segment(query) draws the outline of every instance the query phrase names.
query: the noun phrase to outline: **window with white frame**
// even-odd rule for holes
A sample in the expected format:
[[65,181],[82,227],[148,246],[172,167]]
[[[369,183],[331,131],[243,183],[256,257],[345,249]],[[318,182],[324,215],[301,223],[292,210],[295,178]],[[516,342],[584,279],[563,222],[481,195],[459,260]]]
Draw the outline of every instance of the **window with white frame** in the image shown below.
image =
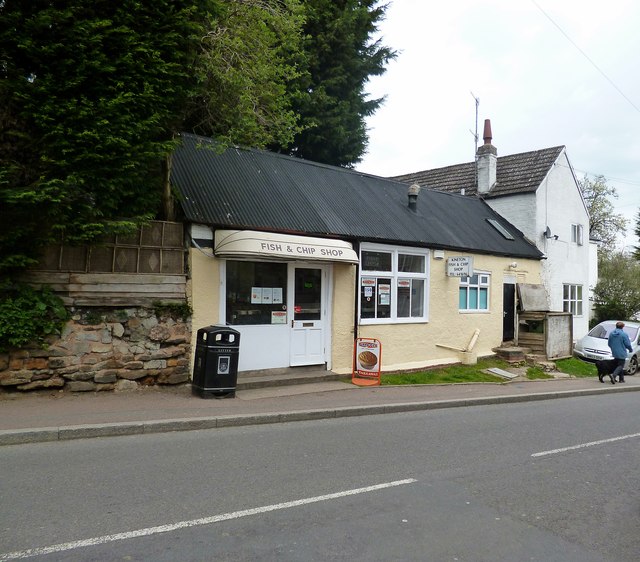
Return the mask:
[[474,272],[473,276],[460,278],[459,295],[459,310],[464,311],[489,311],[490,289],[490,274]]
[[579,245],[583,245],[583,226],[579,224],[571,224],[571,242]]
[[564,284],[563,287],[563,312],[570,312],[576,316],[583,316],[583,296],[582,285]]
[[428,260],[428,250],[366,244],[362,244],[360,255],[361,264],[359,301],[360,305],[360,319],[362,323],[423,322],[427,320]]

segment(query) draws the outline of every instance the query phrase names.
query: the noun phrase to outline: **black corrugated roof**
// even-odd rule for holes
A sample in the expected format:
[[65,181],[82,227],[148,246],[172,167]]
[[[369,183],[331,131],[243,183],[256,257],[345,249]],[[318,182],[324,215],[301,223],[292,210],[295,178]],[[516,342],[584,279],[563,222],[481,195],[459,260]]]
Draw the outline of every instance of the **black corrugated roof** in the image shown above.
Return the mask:
[[[543,255],[512,225],[479,199],[424,189],[420,192],[415,213],[408,208],[407,184],[350,170],[255,149],[229,148],[220,153],[210,139],[183,133],[182,142],[173,155],[172,183],[181,195],[180,200],[187,221],[219,228],[249,229],[355,240],[460,250],[479,253],[538,259]],[[496,219],[514,235],[514,240],[507,240],[487,222],[489,218]]]
[[[488,193],[483,194],[483,198],[489,198],[521,193],[535,192],[541,184],[554,163],[565,148],[564,145],[533,151],[504,156],[497,158],[496,183],[495,187]],[[465,195],[475,195],[477,191],[475,183],[475,161],[461,164],[434,169],[421,171],[395,176],[391,178],[408,184],[417,183],[421,186],[446,192],[453,192],[460,193],[461,189],[465,190]]]

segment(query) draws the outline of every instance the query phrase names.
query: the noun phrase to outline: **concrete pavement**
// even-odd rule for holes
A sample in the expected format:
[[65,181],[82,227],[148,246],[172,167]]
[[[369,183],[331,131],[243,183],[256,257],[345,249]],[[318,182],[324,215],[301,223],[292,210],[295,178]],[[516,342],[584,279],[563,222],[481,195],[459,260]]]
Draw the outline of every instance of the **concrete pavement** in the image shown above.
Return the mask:
[[597,378],[562,378],[532,381],[517,379],[502,383],[361,387],[338,381],[236,391],[236,398],[205,399],[191,393],[190,387],[171,388],[151,387],[126,392],[90,393],[0,394],[0,445],[6,445],[85,438],[218,428],[225,427],[413,411],[443,408],[543,400],[598,394],[640,391],[640,375],[626,378],[625,384],[599,383]]

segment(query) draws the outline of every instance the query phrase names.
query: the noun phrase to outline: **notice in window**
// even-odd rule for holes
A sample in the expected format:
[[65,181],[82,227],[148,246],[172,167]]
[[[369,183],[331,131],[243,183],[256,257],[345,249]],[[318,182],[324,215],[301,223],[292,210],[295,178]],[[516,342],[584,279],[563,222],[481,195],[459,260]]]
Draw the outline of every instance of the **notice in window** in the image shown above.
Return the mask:
[[262,304],[272,304],[273,300],[273,288],[262,288]]
[[273,295],[272,300],[273,304],[282,304],[283,302],[283,289],[280,287],[275,287],[277,288],[273,288]]
[[252,287],[251,294],[251,304],[262,304],[262,288],[260,287]]
[[286,324],[287,322],[287,315],[286,311],[272,311],[271,314],[271,323],[274,324]]
[[390,305],[390,300],[391,286],[388,284],[378,284],[379,302],[380,305]]

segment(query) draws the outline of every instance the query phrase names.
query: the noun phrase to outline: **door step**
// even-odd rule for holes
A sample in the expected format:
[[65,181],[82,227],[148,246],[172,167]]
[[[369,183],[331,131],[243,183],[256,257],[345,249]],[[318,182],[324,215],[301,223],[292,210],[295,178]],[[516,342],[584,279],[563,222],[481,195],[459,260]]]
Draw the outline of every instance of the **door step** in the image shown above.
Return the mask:
[[345,376],[316,367],[314,368],[305,367],[301,368],[280,369],[256,371],[246,371],[238,374],[237,385],[237,390],[258,389],[258,388],[275,387],[335,381],[345,378]]
[[513,346],[503,347],[493,349],[493,350],[499,358],[511,363],[524,362],[526,354],[531,351],[527,348],[517,347]]

